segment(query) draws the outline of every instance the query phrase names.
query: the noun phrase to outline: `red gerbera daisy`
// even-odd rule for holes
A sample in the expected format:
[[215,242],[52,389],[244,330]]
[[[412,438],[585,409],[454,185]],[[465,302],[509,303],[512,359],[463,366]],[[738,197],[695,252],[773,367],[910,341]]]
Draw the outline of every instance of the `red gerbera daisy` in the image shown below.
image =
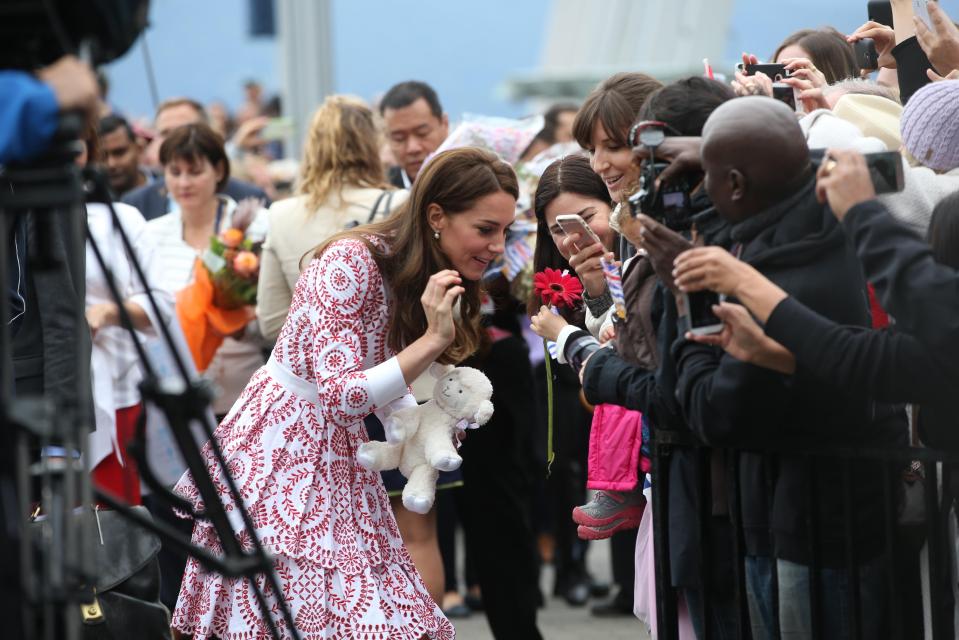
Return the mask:
[[548,306],[564,307],[571,308],[581,299],[583,288],[578,278],[556,269],[547,268],[534,275],[534,290],[542,299],[544,304]]

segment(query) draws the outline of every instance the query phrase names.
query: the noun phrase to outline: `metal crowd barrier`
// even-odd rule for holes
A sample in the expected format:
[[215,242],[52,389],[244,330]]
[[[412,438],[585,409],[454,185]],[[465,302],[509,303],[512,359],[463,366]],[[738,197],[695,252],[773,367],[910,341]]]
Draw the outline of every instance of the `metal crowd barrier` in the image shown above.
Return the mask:
[[[760,453],[768,464],[783,454],[803,459],[810,474],[815,460],[826,459],[840,467],[843,511],[844,557],[852,606],[847,621],[852,639],[873,640],[864,635],[860,608],[861,600],[857,551],[853,537],[852,492],[852,463],[856,461],[887,462],[879,467],[876,482],[881,483],[885,549],[878,557],[884,564],[888,605],[884,610],[866,614],[882,616],[882,638],[954,640],[953,578],[950,563],[956,562],[948,546],[956,544],[949,532],[950,509],[956,496],[950,491],[959,462],[959,453],[912,447],[889,448],[811,447],[808,441],[793,446],[761,451],[729,449],[725,479],[732,484],[728,516],[734,533],[730,552],[734,568],[730,583],[737,614],[739,640],[752,639],[746,595],[744,532],[741,519],[739,461],[741,452]],[[660,430],[652,434],[652,496],[657,620],[655,637],[659,640],[678,640],[678,590],[672,586],[669,547],[669,459],[678,448],[696,452],[696,502],[701,550],[700,577],[702,586],[710,583],[709,569],[713,564],[713,524],[710,448],[703,446],[690,433]],[[900,546],[897,479],[891,469],[904,468],[915,460],[924,471],[925,503],[924,523],[913,530],[924,535],[928,558],[928,576],[922,591],[930,628],[915,628],[916,604],[913,600],[911,623],[904,616],[909,596],[917,595],[904,593],[895,563],[914,560],[917,571],[920,557],[904,558]],[[821,551],[816,527],[817,508],[809,508],[806,523],[809,538],[810,578],[809,582],[812,637],[818,640],[835,636],[835,630],[824,629]],[[704,587],[701,612],[706,640],[714,637],[709,623],[715,595]],[[806,497],[808,507],[815,507],[817,500],[815,481],[809,483]],[[773,569],[773,612],[778,611],[776,573]],[[777,613],[774,637],[779,637]]]

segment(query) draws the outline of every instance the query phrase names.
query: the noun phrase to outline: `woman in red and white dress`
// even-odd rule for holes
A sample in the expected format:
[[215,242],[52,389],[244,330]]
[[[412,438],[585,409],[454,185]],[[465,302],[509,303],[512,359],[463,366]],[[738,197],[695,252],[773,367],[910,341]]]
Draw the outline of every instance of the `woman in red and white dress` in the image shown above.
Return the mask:
[[[342,233],[320,246],[297,282],[290,312],[268,364],[259,369],[215,433],[256,528],[256,534],[272,555],[284,595],[303,640],[326,638],[453,639],[454,630],[429,595],[402,542],[379,474],[359,467],[354,454],[367,437],[362,418],[374,412],[382,418],[394,409],[414,403],[407,386],[433,363],[457,363],[479,347],[480,280],[490,261],[503,252],[506,232],[512,222],[518,189],[512,168],[487,151],[465,148],[441,153],[422,170],[407,202],[386,221]],[[266,627],[248,581],[222,577],[189,560],[173,620],[174,628],[195,638],[228,640],[266,637]],[[192,539],[216,553],[221,550],[209,522],[198,521]],[[188,473],[176,488],[199,509],[203,503]],[[241,541],[246,533],[223,488],[221,492]],[[205,450],[208,468],[216,469],[209,451]]]

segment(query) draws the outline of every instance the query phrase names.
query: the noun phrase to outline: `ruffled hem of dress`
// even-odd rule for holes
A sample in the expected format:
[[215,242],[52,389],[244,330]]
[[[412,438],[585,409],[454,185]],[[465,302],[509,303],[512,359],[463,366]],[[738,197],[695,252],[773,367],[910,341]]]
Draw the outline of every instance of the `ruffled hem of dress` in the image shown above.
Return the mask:
[[[294,590],[290,585],[334,585],[324,594],[294,595],[290,610],[302,640],[419,640],[424,636],[434,640],[454,640],[455,629],[429,596],[412,563],[371,568],[362,575],[341,577],[340,572],[309,566],[310,580],[302,580],[303,563],[277,559],[277,574],[285,590]],[[271,637],[252,591],[244,579],[232,579],[200,569],[192,558],[187,567],[177,604],[173,613],[171,627],[198,640],[264,640]],[[282,640],[292,639],[270,589],[263,589]],[[407,598],[405,602],[387,592],[388,585],[404,590]],[[354,607],[365,606],[362,610],[343,611],[352,596]],[[343,589],[344,582],[360,582],[347,588]],[[259,576],[256,581],[263,586],[266,580]]]

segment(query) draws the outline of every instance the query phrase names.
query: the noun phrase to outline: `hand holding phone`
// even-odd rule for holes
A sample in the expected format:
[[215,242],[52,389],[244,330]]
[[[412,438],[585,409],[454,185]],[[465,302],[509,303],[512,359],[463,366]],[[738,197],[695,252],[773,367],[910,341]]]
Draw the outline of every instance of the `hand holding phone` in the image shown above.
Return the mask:
[[698,292],[682,294],[685,308],[689,318],[689,332],[697,336],[720,333],[724,326],[722,320],[716,316],[712,309],[714,305],[720,304],[721,298],[717,293],[710,291],[698,291]]
[[827,202],[838,219],[842,220],[852,207],[875,198],[878,193],[901,190],[903,185],[902,159],[897,152],[887,152],[863,155],[855,151],[843,150],[831,150],[825,155],[817,173],[816,192],[820,202]]
[[569,236],[576,233],[579,236],[574,245],[579,252],[585,248],[594,244],[601,242],[598,236],[595,234],[582,217],[577,214],[566,214],[557,216],[556,221],[565,235]]

